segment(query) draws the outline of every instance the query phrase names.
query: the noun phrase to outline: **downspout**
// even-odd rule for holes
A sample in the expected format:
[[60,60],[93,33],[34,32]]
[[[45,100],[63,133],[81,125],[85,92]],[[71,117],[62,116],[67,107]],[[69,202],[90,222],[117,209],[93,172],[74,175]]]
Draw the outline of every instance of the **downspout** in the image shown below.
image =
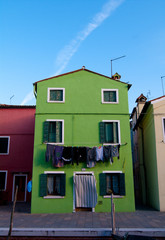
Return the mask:
[[142,202],[145,206],[147,203],[147,183],[146,178],[147,180],[146,173],[146,168],[144,158],[145,160],[144,151],[144,136],[143,129],[139,124],[139,128],[141,131],[141,135],[142,151],[142,161],[139,162],[141,182],[142,198]]

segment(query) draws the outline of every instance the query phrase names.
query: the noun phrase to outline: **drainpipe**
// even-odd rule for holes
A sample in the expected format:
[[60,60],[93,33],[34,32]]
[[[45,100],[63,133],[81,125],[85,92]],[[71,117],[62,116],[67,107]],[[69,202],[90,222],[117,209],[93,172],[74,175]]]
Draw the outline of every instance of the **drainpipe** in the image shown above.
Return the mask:
[[142,202],[145,206],[147,203],[147,183],[146,178],[147,180],[146,175],[146,168],[144,158],[145,160],[144,151],[144,138],[143,129],[139,124],[139,128],[141,131],[141,135],[142,151],[142,161],[139,162],[140,166],[140,174],[142,178],[141,179],[142,195]]

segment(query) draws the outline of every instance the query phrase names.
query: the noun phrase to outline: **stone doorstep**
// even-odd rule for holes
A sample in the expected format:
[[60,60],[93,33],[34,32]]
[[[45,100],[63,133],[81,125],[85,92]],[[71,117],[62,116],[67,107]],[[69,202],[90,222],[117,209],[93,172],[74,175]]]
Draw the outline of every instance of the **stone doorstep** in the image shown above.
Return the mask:
[[[63,236],[61,237],[70,236],[74,237],[79,236],[85,237],[92,236],[111,236],[112,232],[112,228],[13,228],[11,236],[59,236],[57,237]],[[165,228],[117,228],[116,230],[116,234],[123,236],[126,234],[132,235],[136,235],[158,237],[165,237]],[[9,228],[0,228],[0,236],[7,236],[8,234]]]

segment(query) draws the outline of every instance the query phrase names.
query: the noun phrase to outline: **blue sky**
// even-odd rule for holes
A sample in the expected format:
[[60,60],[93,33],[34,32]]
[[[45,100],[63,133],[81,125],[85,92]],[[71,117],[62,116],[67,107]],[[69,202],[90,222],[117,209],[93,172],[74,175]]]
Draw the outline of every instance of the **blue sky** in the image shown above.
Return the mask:
[[[59,74],[79,69],[83,66],[93,71],[109,76],[111,75],[111,59],[126,55],[126,57],[113,62],[113,75],[116,71],[122,76],[121,81],[128,82],[133,85],[129,91],[129,107],[130,113],[135,105],[136,98],[142,93],[150,99],[156,98],[163,95],[161,80],[161,76],[165,76],[165,0],[14,0],[0,0],[0,79],[1,83],[0,92],[0,104],[24,104],[28,105],[35,104],[35,100],[32,96],[33,82]],[[165,77],[163,80],[165,87]],[[14,94],[14,98],[10,99]]]

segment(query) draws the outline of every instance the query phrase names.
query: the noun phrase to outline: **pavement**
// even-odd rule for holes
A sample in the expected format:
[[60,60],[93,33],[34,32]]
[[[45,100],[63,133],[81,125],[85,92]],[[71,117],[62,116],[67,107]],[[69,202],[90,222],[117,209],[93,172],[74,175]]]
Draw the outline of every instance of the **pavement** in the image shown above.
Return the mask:
[[[17,203],[16,206],[13,219],[13,224],[12,235],[15,236],[98,236],[111,236],[112,230],[112,226],[111,213],[102,213],[82,212],[62,214],[30,214],[30,204],[24,203]],[[143,209],[141,210],[137,210],[134,212],[119,212],[115,213],[115,217],[116,233],[122,236],[128,234],[148,236],[157,237],[165,237],[165,212],[161,212],[150,209]],[[7,236],[9,229],[11,212],[12,210],[12,205],[11,204],[3,206],[0,206],[0,236]]]

